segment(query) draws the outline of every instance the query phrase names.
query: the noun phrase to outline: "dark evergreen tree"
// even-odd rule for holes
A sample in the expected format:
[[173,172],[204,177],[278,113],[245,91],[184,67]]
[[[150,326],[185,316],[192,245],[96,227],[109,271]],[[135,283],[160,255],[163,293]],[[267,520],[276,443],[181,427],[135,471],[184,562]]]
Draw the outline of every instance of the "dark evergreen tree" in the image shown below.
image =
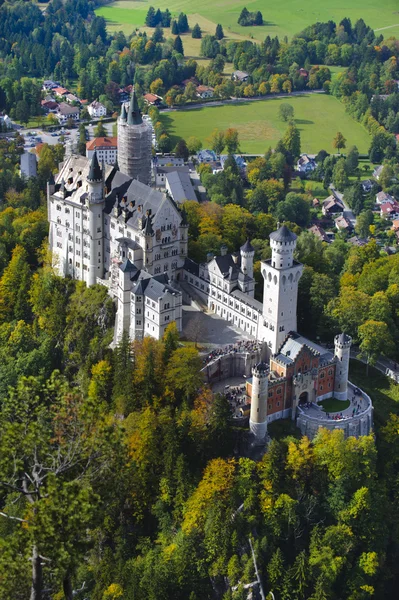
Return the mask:
[[154,33],[151,38],[154,43],[160,43],[164,41],[164,39],[163,30],[159,23],[155,29]]
[[189,27],[187,18],[186,14],[182,13],[180,13],[178,19],[178,25],[179,33],[184,33],[188,31],[189,31]]
[[259,11],[257,11],[255,15],[254,24],[257,25],[262,25],[263,23],[263,17],[261,12]]
[[155,26],[156,26],[162,22],[162,14],[160,9],[158,8],[155,14],[154,20]]
[[162,13],[162,26],[166,28],[170,27],[171,21],[171,14],[168,8],[163,12]]
[[184,53],[182,41],[179,35],[178,34],[174,41],[173,48],[174,50],[180,54],[184,55]]
[[156,14],[155,11],[154,7],[150,6],[147,13],[145,21],[146,26],[149,27],[154,27],[156,26],[155,15]]
[[248,23],[249,18],[250,14],[246,7],[245,6],[242,10],[238,19],[238,24],[243,25],[241,26],[246,26]]
[[193,27],[192,32],[192,38],[197,39],[201,39],[202,35],[201,29],[197,22]]
[[175,155],[178,157],[183,158],[186,162],[188,159],[189,155],[189,151],[185,140],[184,139],[180,139],[175,148]]
[[224,35],[223,29],[221,24],[217,24],[215,33],[215,37],[218,41],[219,40],[223,39]]
[[176,20],[172,20],[171,25],[171,33],[174,35],[178,35],[179,33],[179,28]]
[[125,415],[130,413],[133,408],[134,395],[133,382],[134,357],[128,332],[124,330],[122,337],[113,354],[114,364],[114,373],[112,398],[115,409],[120,413]]

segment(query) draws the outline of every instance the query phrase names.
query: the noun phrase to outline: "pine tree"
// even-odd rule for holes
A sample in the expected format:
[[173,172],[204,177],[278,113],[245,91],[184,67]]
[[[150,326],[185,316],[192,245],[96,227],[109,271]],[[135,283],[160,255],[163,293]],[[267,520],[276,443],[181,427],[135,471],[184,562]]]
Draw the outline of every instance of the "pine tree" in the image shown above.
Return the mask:
[[155,11],[154,7],[150,6],[147,13],[145,21],[145,23],[147,27],[155,27],[156,24],[155,19]]
[[159,23],[155,29],[154,33],[152,36],[152,41],[155,43],[160,43],[164,41],[163,30]]
[[166,28],[170,27],[171,21],[171,14],[168,8],[162,13],[162,23],[161,21],[162,26]]
[[178,19],[178,23],[179,33],[184,33],[188,31],[190,29],[189,28],[188,22],[186,14],[182,13],[180,13]]
[[223,39],[224,35],[223,29],[221,24],[217,24],[216,28],[215,37],[218,41],[219,40]]
[[247,25],[249,20],[250,14],[246,7],[245,6],[242,10],[237,23],[243,26]]
[[254,25],[262,25],[263,23],[263,17],[261,12],[259,11],[257,11],[255,15]]
[[120,342],[114,352],[114,376],[112,397],[116,410],[122,414],[128,414],[132,411],[133,395],[133,381],[134,359],[131,343],[127,331],[124,331]]
[[158,8],[155,14],[154,20],[155,26],[156,26],[162,22],[162,14],[160,9]]
[[178,25],[176,21],[177,20],[172,20],[171,25],[171,32],[173,35],[177,35],[179,34],[179,30]]
[[174,45],[173,46],[174,50],[180,54],[184,55],[184,53],[182,41],[179,35],[178,34],[174,41]]
[[192,32],[192,38],[197,39],[201,39],[202,35],[201,29],[197,22],[193,27]]

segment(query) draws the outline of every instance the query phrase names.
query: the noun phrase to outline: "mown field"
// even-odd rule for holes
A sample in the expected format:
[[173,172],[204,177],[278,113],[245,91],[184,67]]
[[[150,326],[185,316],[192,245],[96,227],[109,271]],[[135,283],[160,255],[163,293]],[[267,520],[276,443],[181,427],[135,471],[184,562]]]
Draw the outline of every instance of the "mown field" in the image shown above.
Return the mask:
[[242,152],[261,154],[265,152],[269,146],[273,147],[283,135],[287,126],[279,117],[279,107],[282,102],[288,102],[294,107],[296,123],[301,132],[302,152],[317,153],[321,148],[333,153],[332,141],[337,131],[341,131],[347,140],[347,146],[356,145],[361,153],[367,153],[370,143],[370,136],[364,127],[352,119],[345,111],[344,105],[332,96],[316,94],[305,94],[300,96],[243,103],[238,104],[162,113],[161,117],[165,124],[169,133],[174,139],[195,136],[201,139],[205,146],[207,139],[215,127],[221,130],[231,127],[238,128]]
[[[289,0],[279,3],[268,0],[220,0],[216,3],[212,0],[203,0],[199,3],[194,0],[119,0],[96,10],[97,14],[104,16],[109,22],[110,30],[121,29],[129,35],[135,28],[144,26],[146,13],[150,5],[162,9],[169,8],[173,16],[183,11],[189,16],[190,25],[198,21],[202,28],[201,20],[211,22],[213,32],[215,23],[222,23],[227,37],[244,36],[251,36],[262,41],[266,35],[278,36],[282,39],[285,36],[291,37],[307,26],[318,21],[327,21],[331,19],[338,22],[344,17],[350,17],[353,22],[362,17],[368,25],[382,32],[385,37],[393,35],[399,36],[399,0],[385,0],[380,3],[370,0],[349,0],[345,3],[340,0],[319,0],[311,4],[306,4],[301,0]],[[261,10],[264,20],[264,25],[259,27],[242,27],[237,24],[238,16],[245,5],[249,11]]]

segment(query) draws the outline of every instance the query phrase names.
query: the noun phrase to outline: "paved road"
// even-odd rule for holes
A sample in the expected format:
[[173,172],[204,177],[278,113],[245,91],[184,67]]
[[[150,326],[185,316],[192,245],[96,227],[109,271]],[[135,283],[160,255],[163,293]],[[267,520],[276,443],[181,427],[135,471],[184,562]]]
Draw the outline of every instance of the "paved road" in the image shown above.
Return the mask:
[[[372,366],[385,375],[389,376],[390,378],[399,383],[399,365],[394,361],[385,357],[380,356],[375,365]],[[367,362],[365,358],[361,358],[358,356],[360,352],[359,348],[353,347],[351,349],[351,358],[354,358],[366,364]]]
[[330,183],[330,188],[334,195],[340,200],[341,200],[344,205],[345,209],[343,213],[343,215],[346,219],[350,221],[354,229],[356,225],[356,217],[353,212],[345,201],[344,199],[344,195],[340,192],[331,184]]
[[[21,128],[18,132],[25,137],[25,149],[29,150],[34,147],[39,143],[45,143],[52,145],[59,143],[60,132],[61,128],[57,130],[57,136],[52,136],[51,133],[45,131],[39,128],[32,129],[32,128],[27,129]],[[74,129],[66,130],[70,133],[65,136],[65,141],[68,142],[76,143],[79,136],[78,128]],[[87,125],[86,128],[90,140],[94,138],[94,129],[97,125]],[[104,125],[108,135],[112,137],[113,122],[109,123],[105,123]],[[36,135],[35,139],[31,138],[32,134]],[[41,142],[36,138],[40,138]]]
[[181,110],[194,110],[200,108],[228,105],[229,104],[235,104],[259,101],[267,101],[273,99],[282,99],[280,98],[288,99],[294,96],[307,96],[313,94],[324,94],[324,90],[310,90],[306,91],[293,92],[290,94],[285,93],[266,96],[259,96],[251,98],[234,98],[222,100],[217,100],[205,103],[199,103],[164,109],[160,109],[161,112],[173,112]]

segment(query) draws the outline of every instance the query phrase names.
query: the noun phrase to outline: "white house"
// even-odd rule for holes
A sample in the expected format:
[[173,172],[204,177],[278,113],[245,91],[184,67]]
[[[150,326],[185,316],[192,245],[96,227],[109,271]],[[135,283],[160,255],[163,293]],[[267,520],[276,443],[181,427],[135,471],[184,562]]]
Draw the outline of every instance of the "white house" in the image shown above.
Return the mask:
[[312,158],[310,157],[306,154],[302,154],[298,160],[297,163],[297,171],[301,173],[308,173],[313,171],[316,169],[317,165],[316,161]]
[[87,108],[87,109],[89,113],[92,118],[98,118],[106,116],[107,112],[107,110],[105,106],[99,102],[97,101],[93,101]]
[[86,143],[86,157],[91,159],[96,151],[97,156],[100,163],[104,162],[109,165],[114,165],[117,161],[117,137],[99,137],[92,140]]
[[71,106],[63,102],[61,102],[58,107],[56,114],[56,116],[60,124],[63,125],[70,119],[76,122],[79,121],[79,108],[77,107]]
[[196,93],[197,97],[202,98],[200,99],[212,98],[214,94],[214,90],[211,87],[203,85],[199,85],[196,89]]

